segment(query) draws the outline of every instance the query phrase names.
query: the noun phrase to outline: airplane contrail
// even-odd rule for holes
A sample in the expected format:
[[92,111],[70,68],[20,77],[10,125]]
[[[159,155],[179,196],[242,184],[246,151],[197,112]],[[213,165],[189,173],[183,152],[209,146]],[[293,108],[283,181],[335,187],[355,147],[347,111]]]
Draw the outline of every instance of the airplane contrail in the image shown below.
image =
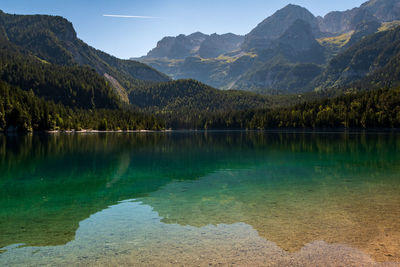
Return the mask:
[[102,15],[105,17],[123,18],[129,18],[146,19],[156,19],[159,17],[145,16],[139,16],[125,15],[121,15],[107,14]]

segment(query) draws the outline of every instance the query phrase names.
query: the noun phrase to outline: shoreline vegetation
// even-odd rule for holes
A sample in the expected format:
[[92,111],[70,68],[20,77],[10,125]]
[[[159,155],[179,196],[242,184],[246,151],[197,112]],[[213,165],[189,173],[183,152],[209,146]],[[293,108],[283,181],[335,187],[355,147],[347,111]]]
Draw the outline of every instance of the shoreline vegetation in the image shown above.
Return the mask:
[[183,130],[247,130],[324,129],[328,130],[337,129],[400,129],[400,88],[390,89],[378,89],[346,94],[338,97],[319,100],[282,108],[247,110],[235,110],[223,112],[206,112],[199,110],[187,112],[183,110],[168,110],[161,112],[143,112],[139,110],[119,109],[97,109],[93,110],[75,109],[39,98],[32,92],[27,92],[17,88],[11,89],[0,82],[0,93],[2,97],[0,104],[0,131],[11,132],[34,132],[38,131],[61,132],[119,132]]
[[160,131],[154,130],[108,130],[104,131],[100,130],[82,129],[84,130],[49,130],[41,131],[43,130],[35,131],[23,131],[25,132],[19,131],[8,131],[0,130],[0,133],[6,134],[27,133],[47,133],[51,134],[64,133],[76,133],[78,134],[83,133],[81,134],[88,133],[143,133],[164,132],[170,132],[173,130],[158,130]]
[[0,130],[0,135],[9,135],[32,134],[102,134],[111,133],[109,134],[118,133],[216,133],[220,132],[223,133],[227,132],[236,133],[234,132],[243,133],[252,133],[250,132],[259,133],[261,132],[268,133],[340,133],[400,133],[400,128],[275,128],[271,129],[175,129],[153,130],[95,130],[91,129],[73,130],[58,130],[36,131],[25,132],[17,131],[8,131]]

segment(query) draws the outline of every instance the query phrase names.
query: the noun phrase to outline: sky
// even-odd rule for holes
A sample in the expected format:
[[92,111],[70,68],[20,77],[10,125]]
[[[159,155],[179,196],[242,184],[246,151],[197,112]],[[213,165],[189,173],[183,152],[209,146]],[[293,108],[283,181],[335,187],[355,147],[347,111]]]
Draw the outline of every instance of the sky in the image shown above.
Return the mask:
[[229,32],[243,35],[249,32],[259,23],[279,9],[290,3],[305,7],[316,16],[323,16],[329,12],[346,10],[360,5],[367,0],[337,0],[333,1],[321,0],[0,0],[0,9],[7,13],[16,14],[43,14],[63,16],[72,22],[79,38],[94,47],[120,58],[140,57],[156,46],[157,42],[166,36],[176,36],[180,34],[189,34],[199,31],[208,34],[216,33],[221,34]]

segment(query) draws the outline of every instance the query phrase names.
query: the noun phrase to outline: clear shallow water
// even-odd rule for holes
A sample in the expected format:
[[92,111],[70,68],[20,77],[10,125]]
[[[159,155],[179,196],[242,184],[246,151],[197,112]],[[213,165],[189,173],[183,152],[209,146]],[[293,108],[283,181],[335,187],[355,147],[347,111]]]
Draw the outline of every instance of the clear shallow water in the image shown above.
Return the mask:
[[0,136],[0,266],[75,265],[239,265],[385,265],[399,266],[400,256],[400,135],[393,133],[368,134],[316,133],[235,133],[96,134],[90,135],[41,135],[10,137]]

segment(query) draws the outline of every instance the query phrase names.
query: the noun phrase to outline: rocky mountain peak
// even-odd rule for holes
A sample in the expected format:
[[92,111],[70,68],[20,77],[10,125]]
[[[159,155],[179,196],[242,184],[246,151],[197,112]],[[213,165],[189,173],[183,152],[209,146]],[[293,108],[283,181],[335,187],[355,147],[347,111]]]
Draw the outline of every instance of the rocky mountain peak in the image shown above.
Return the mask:
[[239,48],[243,42],[244,38],[243,36],[239,36],[231,33],[221,35],[217,34],[207,35],[200,32],[196,32],[187,36],[182,34],[175,37],[166,37],[159,41],[156,47],[147,54],[146,58],[156,58],[179,59],[184,59],[188,57],[197,56],[208,58],[217,57],[222,54],[230,52]]
[[310,25],[306,22],[302,20],[298,19],[292,24],[278,40],[279,43],[283,45],[287,45],[291,47],[291,48],[295,50],[302,51],[309,50],[316,41]]
[[328,13],[325,17],[319,17],[318,19],[320,28],[322,32],[326,32],[336,34],[347,32],[353,30],[361,23],[367,23],[372,21],[385,22],[397,20],[400,20],[400,0],[370,0],[359,7],[349,10],[341,12],[337,11]]
[[266,48],[270,45],[270,41],[278,39],[295,21],[300,20],[307,22],[311,27],[312,32],[316,35],[319,35],[318,21],[314,15],[305,8],[293,4],[289,4],[276,12],[271,16],[266,19],[262,22],[248,34],[247,33],[243,48],[245,50],[261,50]]
[[175,37],[165,37],[157,43],[157,47],[150,51],[147,55],[148,58],[159,58],[182,59],[191,56],[199,49],[201,43],[206,39],[207,35],[199,32],[195,33],[187,36],[182,34]]
[[363,9],[367,10],[376,17],[379,21],[384,22],[396,20],[400,20],[400,1],[398,0],[371,0],[367,2],[363,4],[362,4],[360,8]]
[[241,36],[230,33],[225,34],[221,35],[214,33],[206,38],[202,43],[200,47],[199,52],[200,57],[205,58],[213,58],[226,53],[239,49],[242,44],[244,40],[244,36]]

